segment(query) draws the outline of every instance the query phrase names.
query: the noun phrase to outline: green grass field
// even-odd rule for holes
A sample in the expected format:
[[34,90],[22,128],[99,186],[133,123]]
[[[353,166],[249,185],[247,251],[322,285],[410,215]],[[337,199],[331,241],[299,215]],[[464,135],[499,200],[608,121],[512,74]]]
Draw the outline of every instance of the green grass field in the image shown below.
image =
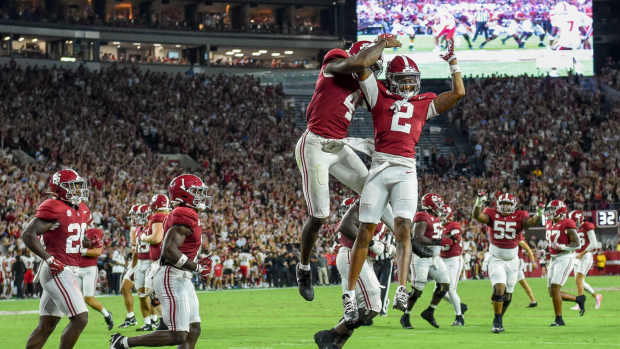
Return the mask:
[[[548,326],[554,317],[550,300],[547,296],[544,279],[529,279],[539,304],[538,308],[527,309],[528,300],[523,290],[517,285],[512,303],[504,320],[505,334],[490,333],[491,323],[490,286],[488,280],[465,281],[460,284],[459,291],[462,301],[468,304],[470,310],[465,314],[466,326],[462,328],[450,327],[454,314],[450,304],[442,302],[435,313],[441,328],[434,329],[417,315],[428,305],[432,291],[431,284],[414,309],[412,320],[415,330],[402,330],[399,324],[400,312],[391,310],[388,317],[376,317],[374,326],[358,329],[345,347],[352,348],[479,348],[483,347],[514,348],[607,348],[620,347],[620,277],[591,277],[587,281],[604,295],[601,309],[595,311],[593,299],[588,296],[586,314],[580,318],[575,311],[569,309],[573,304],[564,304],[564,316],[567,327],[554,329]],[[341,315],[340,287],[317,287],[315,301],[306,303],[298,294],[296,288],[280,289],[239,290],[199,293],[202,321],[202,335],[196,348],[315,348],[312,336],[318,330],[330,328]],[[30,311],[38,309],[38,300],[0,302],[0,323],[1,330],[0,349],[23,348],[28,335],[36,325],[38,314],[9,315],[5,312]],[[108,348],[107,343],[110,333],[104,327],[104,322],[100,314],[90,311],[88,325],[76,348],[99,349]],[[125,313],[120,297],[102,297],[101,301],[113,312],[116,322],[120,323]],[[57,348],[60,334],[67,320],[61,322],[44,348]],[[564,289],[575,292],[574,278],[570,278]],[[127,335],[136,335],[135,327],[121,332]],[[391,299],[396,288],[393,284],[390,294]]]

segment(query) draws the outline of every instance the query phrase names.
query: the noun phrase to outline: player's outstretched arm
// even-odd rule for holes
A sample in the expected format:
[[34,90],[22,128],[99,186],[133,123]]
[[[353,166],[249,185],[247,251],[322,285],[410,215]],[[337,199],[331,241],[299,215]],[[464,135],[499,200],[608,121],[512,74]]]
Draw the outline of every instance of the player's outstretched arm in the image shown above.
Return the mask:
[[38,218],[34,218],[28,225],[25,230],[22,238],[26,246],[38,256],[45,261],[49,259],[50,255],[46,252],[38,237],[40,235],[51,229],[55,223],[54,221],[49,221]]
[[490,220],[488,215],[483,212],[483,207],[486,202],[487,198],[485,191],[479,191],[473,207],[472,218],[479,222],[484,224],[488,224]]
[[175,225],[169,229],[164,241],[162,256],[166,262],[178,268],[193,271],[197,270],[197,264],[189,259],[186,255],[181,252],[179,248],[183,243],[186,237],[191,235],[193,233],[190,228],[184,225]]
[[459,100],[465,96],[465,89],[463,80],[454,51],[454,41],[449,39],[448,45],[448,49],[446,53],[441,55],[441,58],[449,63],[452,80],[452,90],[441,93],[434,101],[435,110],[439,114],[452,108]]
[[362,50],[356,55],[343,59],[338,59],[331,62],[326,65],[324,72],[330,74],[348,74],[361,73],[363,72],[377,62],[385,48],[400,47],[401,45],[396,36],[389,34],[391,35],[383,35],[379,37],[375,44]]
[[536,215],[532,217],[526,218],[523,223],[523,227],[524,229],[528,229],[532,227],[543,226],[544,206],[539,205],[536,210]]

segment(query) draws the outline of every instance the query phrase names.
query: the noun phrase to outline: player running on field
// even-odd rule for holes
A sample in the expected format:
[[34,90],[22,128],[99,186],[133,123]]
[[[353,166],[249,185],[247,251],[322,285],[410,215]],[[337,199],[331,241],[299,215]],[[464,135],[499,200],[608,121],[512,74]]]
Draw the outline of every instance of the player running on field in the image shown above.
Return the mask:
[[[349,125],[356,108],[361,101],[361,92],[355,75],[371,67],[377,74],[382,68],[380,60],[384,48],[400,47],[398,40],[392,35],[383,35],[374,43],[364,41],[355,43],[348,52],[341,49],[330,50],[325,56],[316,85],[315,91],[306,113],[308,122],[307,129],[298,141],[295,150],[296,161],[302,177],[302,187],[308,211],[308,217],[302,228],[301,247],[301,258],[295,270],[300,294],[308,301],[312,301],[314,297],[311,278],[310,257],[320,229],[326,223],[330,213],[329,176],[333,176],[346,186],[357,193],[361,192],[368,170],[362,161],[350,146],[345,145]],[[383,220],[389,225],[393,224],[392,212],[387,210]]]
[[464,326],[464,314],[467,309],[467,305],[461,302],[460,297],[457,292],[458,284],[463,271],[464,262],[462,255],[462,231],[461,224],[453,219],[453,210],[446,204],[443,208],[442,218],[443,230],[440,255],[446,267],[450,281],[448,292],[445,297],[453,306],[455,313],[455,319],[452,326]]
[[135,288],[137,289],[140,305],[141,312],[144,320],[143,326],[136,329],[136,331],[152,331],[157,327],[157,323],[151,323],[151,316],[154,312],[151,308],[151,300],[145,288],[146,276],[151,267],[152,262],[149,254],[150,246],[146,241],[146,237],[149,233],[147,230],[148,217],[150,214],[150,208],[148,204],[144,204],[139,207],[138,212],[139,226],[136,230],[136,235],[135,235],[137,247],[137,263],[134,272],[134,276]]
[[137,323],[134,312],[134,301],[132,291],[134,284],[134,273],[137,262],[136,245],[136,231],[138,228],[138,211],[141,204],[136,204],[131,206],[129,211],[128,220],[130,224],[130,249],[132,256],[129,261],[121,284],[121,292],[126,310],[126,316],[124,322],[117,327],[121,328],[125,328],[136,325]]
[[367,255],[370,241],[382,214],[390,202],[395,218],[393,231],[398,242],[399,287],[396,293],[393,308],[405,311],[408,299],[407,284],[411,254],[411,232],[412,220],[417,208],[418,195],[415,153],[415,148],[426,121],[451,108],[465,95],[465,89],[454,51],[454,41],[449,39],[447,52],[440,57],[449,63],[452,79],[452,90],[443,93],[438,96],[433,93],[418,94],[420,90],[420,71],[414,61],[406,56],[396,56],[388,65],[387,74],[387,86],[377,81],[374,75],[368,69],[359,75],[361,87],[372,113],[375,138],[375,151],[372,156],[372,164],[361,195],[359,216],[361,224],[351,255],[351,269],[348,282],[348,288],[343,296],[344,316],[347,322],[356,322],[358,315],[355,303],[355,286]]
[[503,193],[498,196],[496,208],[487,207],[483,208],[486,198],[486,192],[480,191],[474,204],[472,216],[475,220],[488,226],[490,244],[489,248],[488,273],[493,289],[492,297],[494,313],[492,332],[497,333],[504,332],[503,323],[503,316],[510,305],[514,288],[517,282],[519,270],[518,245],[524,231],[532,227],[541,225],[543,212],[543,208],[538,208],[535,217],[529,217],[528,212],[523,210],[517,210],[517,200],[511,193]]

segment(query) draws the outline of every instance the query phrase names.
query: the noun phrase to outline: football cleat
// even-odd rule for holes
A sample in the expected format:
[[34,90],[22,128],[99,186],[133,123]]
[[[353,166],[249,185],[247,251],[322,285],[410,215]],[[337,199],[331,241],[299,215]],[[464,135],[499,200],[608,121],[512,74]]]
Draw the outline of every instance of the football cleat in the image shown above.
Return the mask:
[[344,312],[343,316],[344,320],[347,324],[352,324],[358,321],[359,315],[356,303],[355,297],[352,297],[348,294],[344,294],[342,297]]
[[149,323],[150,324],[145,323],[142,327],[136,329],[136,331],[153,331],[155,328]]
[[439,328],[439,326],[436,321],[434,317],[434,311],[431,307],[428,308],[419,315],[433,326],[433,327],[438,328]]
[[317,345],[319,349],[339,349],[339,347],[336,343],[337,335],[330,330],[323,330],[314,334],[314,340]]
[[154,330],[159,331],[168,331],[168,327],[167,326],[164,322],[162,318],[160,318],[159,321],[157,328]]
[[126,349],[125,345],[123,343],[123,339],[126,338],[119,333],[116,333],[111,336],[110,341],[110,349]]
[[133,317],[127,317],[124,322],[120,325],[119,324],[119,328],[126,328],[131,326],[135,326],[137,323],[135,316],[131,316]]
[[603,295],[601,294],[597,294],[595,299],[596,299],[595,309],[599,309],[601,304],[601,299],[602,301]]
[[550,328],[551,327],[565,326],[565,324],[562,319],[561,321],[560,319],[560,321],[557,320],[555,321],[554,322],[550,324]]
[[464,326],[464,317],[461,315],[457,315],[453,323],[452,322],[452,326]]
[[463,316],[467,311],[468,309],[468,307],[465,303],[461,303],[461,312]]
[[402,311],[404,312],[407,308],[408,299],[409,297],[406,286],[401,285],[397,288],[393,303],[393,309],[397,309]]
[[298,285],[299,293],[306,300],[311,302],[314,298],[314,292],[312,284],[312,278],[311,271],[307,271],[300,269],[298,264],[296,268],[296,277]]
[[586,299],[584,295],[582,295],[576,297],[576,302],[579,307],[579,316],[583,316],[585,312],[585,303]]
[[534,308],[538,306],[538,305],[537,301],[533,301],[535,302],[528,303],[530,304],[526,307],[530,308]]
[[114,326],[113,318],[111,313],[108,313],[108,316],[104,317],[106,324],[107,324],[108,330],[112,330]]
[[406,313],[401,316],[400,321],[401,326],[405,329],[413,329],[413,327],[410,321],[410,314]]
[[496,317],[493,322],[492,332],[495,333],[500,333],[504,332],[503,324],[502,323],[501,319],[497,319]]

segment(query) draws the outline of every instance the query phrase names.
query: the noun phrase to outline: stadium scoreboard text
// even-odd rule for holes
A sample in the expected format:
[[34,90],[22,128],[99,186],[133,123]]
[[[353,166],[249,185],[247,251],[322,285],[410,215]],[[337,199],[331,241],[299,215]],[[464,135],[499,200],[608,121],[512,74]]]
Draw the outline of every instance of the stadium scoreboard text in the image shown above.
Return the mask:
[[595,220],[597,228],[612,228],[618,226],[618,216],[616,210],[599,210],[595,212]]

